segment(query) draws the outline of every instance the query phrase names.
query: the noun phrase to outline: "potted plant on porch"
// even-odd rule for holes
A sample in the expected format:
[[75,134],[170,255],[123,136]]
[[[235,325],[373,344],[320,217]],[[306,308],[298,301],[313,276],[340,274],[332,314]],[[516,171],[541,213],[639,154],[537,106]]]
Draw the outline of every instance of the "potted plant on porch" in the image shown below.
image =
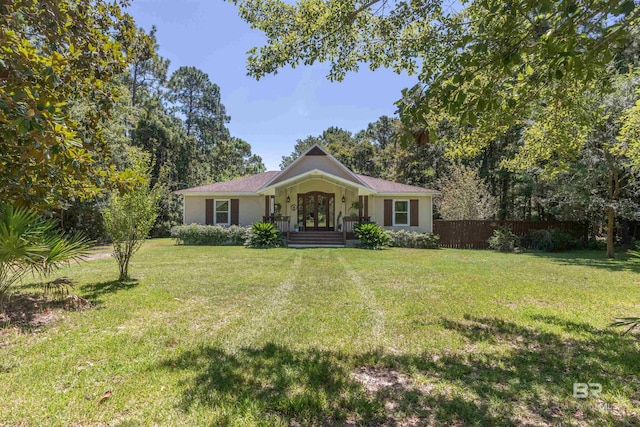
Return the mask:
[[349,210],[354,212],[350,212],[349,217],[352,218],[359,218],[358,210],[359,208],[359,202],[357,201],[353,201]]

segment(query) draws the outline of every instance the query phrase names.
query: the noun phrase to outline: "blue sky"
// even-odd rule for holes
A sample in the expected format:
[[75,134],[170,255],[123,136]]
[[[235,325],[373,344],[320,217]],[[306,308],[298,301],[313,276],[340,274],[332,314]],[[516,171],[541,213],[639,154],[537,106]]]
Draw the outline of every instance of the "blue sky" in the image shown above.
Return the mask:
[[401,89],[415,84],[415,77],[396,74],[389,70],[370,71],[366,65],[357,73],[350,73],[343,82],[330,82],[326,78],[328,67],[323,64],[292,69],[284,68],[276,75],[266,77],[258,81],[246,75],[246,53],[251,47],[261,45],[265,39],[261,33],[250,29],[247,23],[239,18],[234,5],[220,0],[135,0],[127,10],[135,19],[138,25],[148,30],[156,24],[160,54],[171,61],[170,72],[183,65],[194,66],[206,72],[212,81],[221,87],[222,101],[231,117],[229,127],[232,134],[245,140],[251,144],[254,152],[262,157],[269,170],[279,169],[281,157],[291,152],[296,140],[311,135],[317,135],[330,126],[336,126],[355,132],[362,129],[382,115],[393,115],[395,110],[394,102],[399,99]]

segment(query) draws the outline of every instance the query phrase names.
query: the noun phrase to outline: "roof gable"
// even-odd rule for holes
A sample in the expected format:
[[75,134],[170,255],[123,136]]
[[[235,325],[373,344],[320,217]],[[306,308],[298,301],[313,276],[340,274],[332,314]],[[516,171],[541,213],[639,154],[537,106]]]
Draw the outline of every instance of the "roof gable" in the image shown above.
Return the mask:
[[313,147],[309,149],[305,155],[308,156],[323,156],[327,155],[327,153],[317,146],[313,146]]
[[367,186],[357,175],[352,172],[318,144],[315,144],[289,165],[264,186],[270,186],[306,173],[313,170],[319,170],[338,177],[355,183],[355,184]]

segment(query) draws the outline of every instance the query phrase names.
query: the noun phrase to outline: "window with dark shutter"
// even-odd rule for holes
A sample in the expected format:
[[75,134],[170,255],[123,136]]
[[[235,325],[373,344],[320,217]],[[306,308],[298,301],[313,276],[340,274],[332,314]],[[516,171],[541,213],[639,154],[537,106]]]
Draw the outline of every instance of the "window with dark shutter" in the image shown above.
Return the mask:
[[216,225],[230,225],[230,204],[229,199],[214,199],[214,217]]
[[410,215],[409,211],[410,207],[409,200],[399,200],[393,199],[393,226],[408,226],[410,223],[409,219]]

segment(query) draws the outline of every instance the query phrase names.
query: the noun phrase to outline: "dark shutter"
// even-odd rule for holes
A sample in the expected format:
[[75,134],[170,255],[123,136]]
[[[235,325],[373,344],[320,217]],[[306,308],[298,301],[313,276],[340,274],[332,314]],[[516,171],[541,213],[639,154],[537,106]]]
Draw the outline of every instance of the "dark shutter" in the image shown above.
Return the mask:
[[416,199],[412,199],[414,200],[410,200],[410,226],[419,226],[419,201]]
[[268,196],[265,196],[265,217],[270,216],[270,196],[266,195]]
[[361,219],[363,215],[363,196],[359,196],[358,209],[358,215]]
[[364,196],[364,215],[365,217],[369,217],[369,210],[368,212],[369,205],[368,207],[369,198],[368,196]]
[[206,199],[205,202],[206,207],[205,212],[205,224],[208,225],[213,225],[214,205],[214,199]]
[[239,225],[239,199],[231,199],[230,208],[230,224],[233,225]]
[[392,226],[393,222],[392,220],[393,212],[393,200],[391,199],[384,199],[384,226]]

